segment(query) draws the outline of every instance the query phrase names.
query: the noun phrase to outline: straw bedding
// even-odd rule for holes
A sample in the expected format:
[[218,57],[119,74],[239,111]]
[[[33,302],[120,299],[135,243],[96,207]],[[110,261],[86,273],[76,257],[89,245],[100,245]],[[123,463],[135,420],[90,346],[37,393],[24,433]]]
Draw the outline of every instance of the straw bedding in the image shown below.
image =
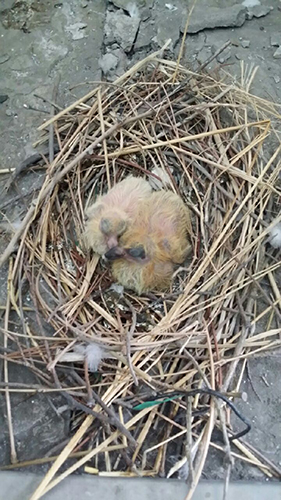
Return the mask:
[[[14,307],[22,319],[24,335],[20,337],[6,330],[7,337],[17,343],[18,350],[5,358],[22,359],[40,378],[43,389],[61,390],[74,412],[72,436],[33,498],[37,498],[77,468],[87,463],[86,471],[106,475],[170,476],[177,472],[192,479],[189,499],[200,477],[210,444],[226,450],[230,461],[238,453],[242,459],[257,465],[269,476],[278,474],[269,465],[249,451],[246,444],[238,440],[230,447],[231,413],[227,406],[215,398],[198,394],[192,398],[179,398],[154,406],[142,405],[138,412],[132,409],[147,399],[154,400],[158,394],[201,388],[216,389],[229,398],[241,397],[240,384],[248,357],[280,345],[279,330],[276,325],[280,297],[274,277],[281,264],[265,242],[278,210],[279,148],[269,155],[265,146],[269,137],[275,137],[270,118],[279,118],[273,104],[248,94],[254,73],[244,73],[236,85],[225,76],[222,80],[205,72],[193,73],[156,53],[139,63],[113,84],[97,83],[89,94],[42,126],[43,132],[49,129],[59,148],[58,154],[46,166],[46,177],[38,198],[34,201],[12,243],[20,238],[18,253],[10,258],[9,306]],[[80,242],[84,221],[84,209],[100,193],[130,174],[156,180],[164,176],[169,188],[179,194],[191,210],[193,229],[193,254],[187,263],[176,271],[170,290],[162,294],[137,295],[112,285],[110,270],[95,256],[86,254]],[[34,330],[25,321],[21,309],[25,302],[19,282],[28,282],[33,307],[37,310],[38,329]],[[87,357],[83,365],[83,351],[94,344],[102,357],[96,372],[88,371]],[[79,452],[81,457],[56,480],[54,474],[68,457]],[[222,430],[225,444],[212,444],[211,436],[214,426]],[[53,335],[46,334],[45,321],[53,326]],[[262,281],[271,286],[269,295],[263,292]],[[258,328],[261,318],[267,321],[266,329]],[[48,133],[44,132],[40,144],[49,139]],[[233,433],[239,424],[235,419]],[[4,258],[11,254],[8,248]]]

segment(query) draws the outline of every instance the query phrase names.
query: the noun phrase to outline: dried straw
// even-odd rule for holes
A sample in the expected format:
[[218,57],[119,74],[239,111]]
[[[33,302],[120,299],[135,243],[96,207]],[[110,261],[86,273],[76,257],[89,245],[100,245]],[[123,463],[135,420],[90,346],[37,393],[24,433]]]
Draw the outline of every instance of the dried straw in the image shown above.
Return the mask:
[[[137,64],[113,84],[101,83],[84,97],[43,124],[40,144],[49,141],[52,134],[60,150],[48,165],[43,186],[0,260],[0,264],[10,257],[10,275],[4,331],[7,340],[13,340],[18,349],[1,355],[5,362],[21,363],[30,367],[42,381],[41,392],[60,391],[73,406],[78,428],[62,451],[33,495],[32,500],[37,500],[67,476],[86,463],[86,472],[103,475],[135,476],[171,475],[189,463],[191,484],[187,499],[191,499],[204,467],[209,446],[221,447],[212,441],[212,428],[222,426],[229,458],[234,457],[256,465],[268,475],[277,476],[279,470],[240,441],[235,442],[241,453],[236,454],[227,441],[231,429],[225,406],[217,408],[215,400],[197,396],[185,405],[183,400],[175,400],[134,413],[132,407],[149,395],[152,399],[156,393],[210,386],[231,395],[238,392],[247,358],[280,345],[280,328],[277,321],[281,299],[275,277],[281,264],[264,244],[267,233],[280,218],[278,214],[280,146],[270,155],[267,140],[277,137],[272,122],[279,117],[277,109],[269,102],[248,93],[255,73],[243,69],[241,81],[235,85],[226,74],[223,81],[211,74],[189,71],[177,62],[162,59],[162,53],[155,53]],[[130,173],[150,177],[156,164],[167,172],[172,168],[171,184],[189,206],[193,213],[194,251],[191,261],[176,273],[168,293],[138,297],[126,290],[123,298],[111,290],[112,276],[96,259],[85,254],[78,243],[84,222],[84,208],[97,194],[103,192]],[[77,347],[94,342],[105,351],[98,375],[85,373]],[[27,322],[23,312],[27,305],[20,285],[24,279],[28,282],[38,327],[36,331]],[[13,386],[9,382],[6,368],[5,391],[9,417],[12,458],[16,458],[9,398],[9,391],[37,391],[38,387]],[[10,311],[15,309],[23,327],[21,335],[8,329]],[[56,475],[69,456],[78,458],[61,475]],[[53,326],[54,336],[45,334],[41,317]],[[268,329],[260,331],[258,321],[262,318],[268,320]],[[259,298],[264,283],[272,291]],[[199,410],[207,406],[207,412],[193,416],[191,411]],[[73,359],[70,371],[67,358],[71,353]],[[172,464],[170,458],[174,453],[178,463]],[[16,255],[11,254],[19,241]],[[271,221],[267,219],[270,206]],[[240,383],[233,383],[236,375]]]

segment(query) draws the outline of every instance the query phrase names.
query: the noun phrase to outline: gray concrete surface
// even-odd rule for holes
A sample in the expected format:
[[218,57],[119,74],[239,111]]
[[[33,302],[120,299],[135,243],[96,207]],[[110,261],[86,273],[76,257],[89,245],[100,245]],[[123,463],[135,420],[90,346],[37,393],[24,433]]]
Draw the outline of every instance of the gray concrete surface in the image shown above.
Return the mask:
[[[111,2],[103,0],[65,0],[56,2],[35,0],[1,0],[0,8],[0,168],[12,168],[35,151],[32,144],[38,137],[37,127],[50,114],[50,104],[41,98],[50,100],[56,78],[61,75],[57,103],[62,108],[90,89],[91,82],[104,76],[112,80],[137,61],[172,37],[170,55],[177,56],[188,6],[193,1],[177,0],[167,3],[161,0],[115,0]],[[259,68],[253,89],[256,93],[281,103],[281,2],[277,0],[198,0],[185,45],[184,60],[195,68],[227,40],[231,41],[230,48],[211,64],[226,69],[239,78],[241,61],[245,61],[245,69],[258,64]],[[254,425],[248,440],[277,465],[281,465],[281,441],[280,437],[281,415],[281,385],[276,382],[280,377],[281,353],[269,353],[263,357],[249,362],[249,372],[243,384],[249,394],[247,405],[243,407]],[[69,423],[63,400],[36,394],[31,396],[16,392],[12,397],[12,412],[15,430],[16,446],[19,460],[31,459],[58,452],[69,435],[68,428]],[[19,179],[18,186],[0,199],[0,205],[11,203],[2,211],[12,218],[30,202],[33,189],[40,184],[40,173],[31,173]],[[4,399],[0,393],[0,423],[2,431],[0,438],[0,463],[9,463],[9,450]],[[221,479],[224,475],[223,454],[210,452],[203,477]],[[265,480],[264,475],[257,469],[236,461],[232,477],[236,479],[248,479]],[[10,380],[30,384],[38,382],[24,367],[10,365]],[[5,306],[7,267],[0,270],[0,306]],[[170,498],[186,487],[172,481]],[[0,233],[0,252],[6,247],[7,236]],[[6,493],[3,498],[16,498],[11,487],[6,486]],[[235,485],[235,491],[241,496],[242,486]],[[0,190],[7,177],[0,175]],[[14,327],[20,331],[20,323],[16,317]],[[4,484],[20,476],[10,475]],[[25,200],[9,203],[20,195]],[[156,487],[149,481],[149,492]],[[92,482],[94,478],[84,478],[85,483]],[[218,498],[213,495],[197,498]],[[29,477],[24,475],[21,481],[27,481]],[[270,493],[262,498],[274,498]],[[75,483],[76,478],[71,478],[69,484]],[[114,480],[110,487],[120,482]],[[245,8],[256,3],[254,8]],[[96,485],[101,481],[95,478]]]
[[[184,500],[188,492],[187,486],[183,481],[171,480],[136,478],[137,479],[91,477],[87,475],[81,476],[72,476],[43,497],[47,500],[77,500],[81,498],[95,500],[147,500],[151,499],[158,500]],[[6,473],[0,472],[1,499],[14,500],[29,500],[42,478],[31,474],[22,475],[14,472]],[[240,482],[231,484],[228,491],[227,500],[272,500],[281,500],[281,484],[252,484]],[[223,483],[205,481],[200,483],[194,495],[192,500],[221,500],[223,493]]]
[[[71,91],[70,87],[83,82],[100,79],[101,75],[98,63],[103,42],[103,28],[106,3],[102,0],[96,0],[84,6],[85,2],[72,0],[61,2],[30,0],[15,2],[6,0],[1,2],[0,9],[1,22],[0,27],[0,50],[1,94],[9,96],[6,102],[0,105],[1,163],[2,167],[12,167],[15,163],[33,153],[32,143],[38,135],[37,129],[49,110],[49,105],[43,102],[40,97],[51,98],[54,82],[59,73],[61,79],[57,103],[62,107],[73,101],[79,93],[87,93],[87,86]],[[29,108],[38,108],[37,112]]]

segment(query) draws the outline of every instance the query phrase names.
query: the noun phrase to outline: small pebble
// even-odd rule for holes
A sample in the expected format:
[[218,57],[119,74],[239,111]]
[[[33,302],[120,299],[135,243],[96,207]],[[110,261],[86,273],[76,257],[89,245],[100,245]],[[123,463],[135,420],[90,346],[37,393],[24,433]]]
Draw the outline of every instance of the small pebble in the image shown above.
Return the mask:
[[280,48],[279,46],[275,52],[274,51],[273,58],[276,59],[281,59],[281,45]]
[[249,19],[251,19],[253,17],[260,18],[265,16],[272,10],[270,7],[261,5],[255,5],[257,6],[253,6],[250,10],[249,8]]
[[281,46],[281,35],[279,34],[275,34],[271,36],[270,41],[271,42],[271,46],[277,46],[277,47]]
[[108,73],[116,68],[118,64],[118,59],[115,55],[111,53],[108,53],[104,55],[99,59],[99,66],[102,70],[104,74],[105,75],[109,74]]
[[227,61],[227,60],[231,58],[232,52],[231,54],[231,49],[227,49],[229,50],[225,50],[222,55],[217,56],[217,61],[221,64],[222,64]]
[[243,48],[249,48],[250,46],[250,40],[242,40],[241,44]]
[[0,97],[0,104],[4,103],[8,98],[8,95],[4,94],[1,94]]
[[274,75],[273,78],[276,84],[280,83],[280,77],[276,75]]
[[176,11],[178,9],[175,5],[168,3],[166,3],[165,6],[168,10],[172,11]]

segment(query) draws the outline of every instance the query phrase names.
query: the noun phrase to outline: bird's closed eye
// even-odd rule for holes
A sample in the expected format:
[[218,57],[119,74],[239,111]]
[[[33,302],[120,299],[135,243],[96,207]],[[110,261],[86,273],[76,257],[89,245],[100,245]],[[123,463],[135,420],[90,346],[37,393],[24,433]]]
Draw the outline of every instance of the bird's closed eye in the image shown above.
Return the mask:
[[100,222],[100,229],[105,235],[109,234],[112,228],[112,225],[109,219],[105,218],[102,218]]
[[143,246],[138,246],[136,247],[132,247],[134,248],[127,249],[127,254],[131,256],[132,258],[139,259],[144,259],[146,258],[146,254],[144,249]]

